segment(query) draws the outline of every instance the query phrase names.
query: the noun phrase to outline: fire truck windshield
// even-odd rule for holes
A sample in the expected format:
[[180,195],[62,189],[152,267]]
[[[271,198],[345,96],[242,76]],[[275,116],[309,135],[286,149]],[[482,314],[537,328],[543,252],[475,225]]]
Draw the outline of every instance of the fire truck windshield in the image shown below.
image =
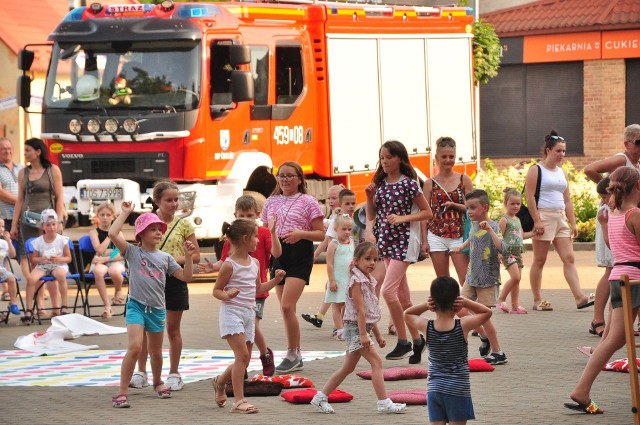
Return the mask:
[[130,42],[67,44],[62,46],[55,43],[45,91],[45,103],[47,108],[52,109],[94,110],[98,108],[103,109],[163,109],[188,110],[197,108],[200,100],[201,79],[200,46],[199,40],[191,41],[180,40],[159,42]]

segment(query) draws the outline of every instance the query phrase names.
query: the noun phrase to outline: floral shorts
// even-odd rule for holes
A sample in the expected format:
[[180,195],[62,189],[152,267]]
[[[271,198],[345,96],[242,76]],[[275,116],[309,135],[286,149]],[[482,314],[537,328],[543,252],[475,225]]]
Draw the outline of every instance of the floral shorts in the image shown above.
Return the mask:
[[503,264],[506,270],[513,264],[517,264],[520,269],[524,267],[521,250],[518,246],[517,248],[511,251],[508,247],[503,254]]

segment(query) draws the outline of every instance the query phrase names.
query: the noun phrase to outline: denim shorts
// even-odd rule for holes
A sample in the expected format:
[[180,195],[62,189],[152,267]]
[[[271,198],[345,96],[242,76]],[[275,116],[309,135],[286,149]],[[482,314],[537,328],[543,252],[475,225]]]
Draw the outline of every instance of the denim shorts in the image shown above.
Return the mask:
[[147,306],[131,298],[128,299],[126,307],[126,325],[140,325],[144,327],[145,331],[150,332],[163,332],[166,325],[166,310],[163,308],[158,308]]
[[459,422],[475,419],[475,416],[471,397],[457,396],[447,394],[435,391],[429,391],[427,394],[427,400],[428,418],[430,422]]
[[[352,353],[364,348],[362,344],[360,339],[359,328],[357,322],[349,321],[344,321],[343,336],[347,345],[347,353]],[[373,324],[366,324],[366,330],[373,344],[373,339],[370,334]]]

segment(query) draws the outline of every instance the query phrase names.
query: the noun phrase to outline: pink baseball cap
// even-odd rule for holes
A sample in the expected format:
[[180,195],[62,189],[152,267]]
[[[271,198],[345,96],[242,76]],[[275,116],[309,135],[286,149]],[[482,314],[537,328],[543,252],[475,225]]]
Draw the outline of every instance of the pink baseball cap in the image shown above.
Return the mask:
[[139,239],[139,235],[151,225],[157,223],[161,225],[161,230],[164,235],[167,229],[167,224],[160,219],[155,213],[145,212],[138,217],[135,221],[134,228],[135,226],[135,238],[137,242]]

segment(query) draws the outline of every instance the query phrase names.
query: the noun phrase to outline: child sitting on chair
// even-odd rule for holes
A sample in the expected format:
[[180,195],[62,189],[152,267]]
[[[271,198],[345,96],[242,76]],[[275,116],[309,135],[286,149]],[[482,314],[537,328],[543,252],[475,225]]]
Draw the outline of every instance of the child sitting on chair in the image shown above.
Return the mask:
[[68,265],[72,260],[67,237],[57,234],[57,228],[59,221],[57,214],[53,209],[45,209],[41,214],[41,220],[40,225],[44,234],[33,241],[33,255],[31,261],[35,266],[27,280],[27,309],[22,319],[24,323],[30,323],[33,315],[32,304],[37,285],[44,276],[53,276],[56,280],[51,282],[48,286],[52,305],[53,315],[68,314],[66,303],[67,297],[67,284],[66,277],[69,272]]
[[[4,221],[0,219],[0,281],[8,286],[9,302],[8,310],[11,314],[20,315],[20,309],[16,303],[17,291],[18,289],[16,276],[5,268],[5,261],[16,257],[16,252],[11,240],[9,232],[5,231]],[[7,316],[3,317],[0,313],[0,321],[3,321]]]
[[[124,260],[118,249],[108,236],[108,231],[116,215],[115,207],[110,202],[104,202],[97,207],[96,213],[98,220],[97,227],[89,232],[90,239],[96,254],[92,261],[90,270],[94,275],[96,287],[104,304],[104,311],[101,316],[104,320],[112,317],[111,304],[125,304],[125,298],[122,293],[122,289],[124,278],[123,273],[125,270]],[[105,276],[107,272],[115,288],[115,293],[114,298],[110,301],[107,294]]]

